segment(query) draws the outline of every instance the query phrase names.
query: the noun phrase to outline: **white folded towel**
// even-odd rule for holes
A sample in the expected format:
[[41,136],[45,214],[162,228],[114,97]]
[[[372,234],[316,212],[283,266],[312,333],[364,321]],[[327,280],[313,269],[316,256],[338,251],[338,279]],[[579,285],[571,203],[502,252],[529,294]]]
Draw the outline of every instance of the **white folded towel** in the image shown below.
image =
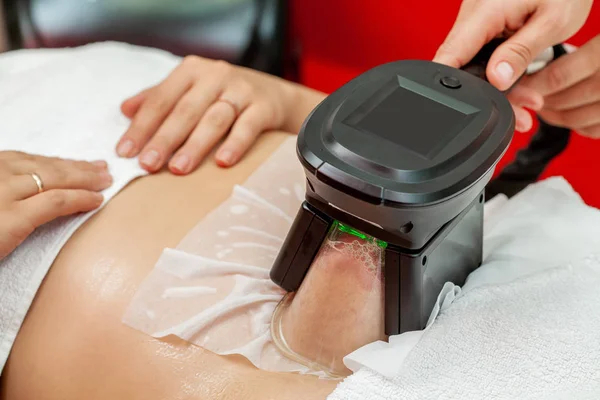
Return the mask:
[[[135,160],[118,158],[114,150],[117,142],[128,126],[128,121],[119,111],[120,102],[138,91],[163,79],[179,63],[179,58],[161,51],[114,43],[102,43],[71,49],[49,50],[24,50],[0,55],[0,150],[18,150],[42,155],[89,160],[105,159],[115,180],[113,185],[104,192],[106,202],[133,179],[145,173]],[[87,213],[82,215],[59,219],[39,228],[9,256],[0,261],[0,372],[4,366],[21,325],[42,281],[59,251],[69,238],[93,213]]]
[[342,383],[327,400],[441,399],[600,399],[600,258],[593,254],[600,253],[600,211],[586,206],[563,179],[553,178],[530,187],[511,200],[497,199],[496,204],[486,210],[484,265],[472,274],[461,290],[451,291],[436,317],[425,331],[413,332],[392,337],[389,343],[378,342],[366,346],[348,357],[349,364],[356,372]]

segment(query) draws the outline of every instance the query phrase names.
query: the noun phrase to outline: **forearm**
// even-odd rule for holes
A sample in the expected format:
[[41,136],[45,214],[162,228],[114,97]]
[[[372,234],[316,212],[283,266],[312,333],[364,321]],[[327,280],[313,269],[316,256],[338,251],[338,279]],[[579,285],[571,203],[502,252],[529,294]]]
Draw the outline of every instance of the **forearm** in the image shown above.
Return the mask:
[[292,106],[286,111],[286,120],[282,128],[284,131],[292,133],[298,133],[304,121],[310,113],[327,95],[324,93],[292,82],[288,82],[288,90],[290,91],[293,101],[291,102]]

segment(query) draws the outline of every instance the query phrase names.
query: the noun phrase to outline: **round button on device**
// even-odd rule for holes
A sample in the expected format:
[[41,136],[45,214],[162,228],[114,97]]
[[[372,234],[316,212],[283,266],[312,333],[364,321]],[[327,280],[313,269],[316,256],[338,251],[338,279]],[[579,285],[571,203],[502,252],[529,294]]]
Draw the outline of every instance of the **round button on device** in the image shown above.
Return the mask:
[[456,89],[461,87],[461,84],[458,78],[451,76],[446,76],[442,78],[441,78],[440,82],[445,86],[452,89]]

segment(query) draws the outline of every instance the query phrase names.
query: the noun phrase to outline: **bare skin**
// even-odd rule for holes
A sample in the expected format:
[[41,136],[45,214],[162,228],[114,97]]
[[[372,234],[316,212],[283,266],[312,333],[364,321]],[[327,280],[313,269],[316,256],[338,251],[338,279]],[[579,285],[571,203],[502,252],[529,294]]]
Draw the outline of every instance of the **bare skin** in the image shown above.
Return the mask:
[[41,287],[22,327],[2,375],[0,398],[13,400],[88,399],[179,399],[297,399],[300,392],[303,399],[325,399],[334,389],[336,382],[292,374],[269,373],[256,369],[242,358],[222,357],[172,337],[162,342],[121,324],[121,317],[141,281],[152,268],[164,247],[174,247],[187,232],[205,215],[228,197],[233,185],[242,183],[277,147],[287,135],[282,133],[271,133],[260,136],[257,144],[236,167],[225,170],[208,161],[190,175],[179,177],[163,172],[131,183],[71,238],[59,255]]
[[319,365],[329,373],[338,376],[347,376],[352,372],[344,366],[343,358],[355,350],[374,341],[387,339],[384,332],[383,309],[383,282],[382,277],[383,251],[373,243],[368,243],[354,236],[334,230],[329,235],[312,265],[297,293],[281,313],[281,330],[287,344],[293,352]]

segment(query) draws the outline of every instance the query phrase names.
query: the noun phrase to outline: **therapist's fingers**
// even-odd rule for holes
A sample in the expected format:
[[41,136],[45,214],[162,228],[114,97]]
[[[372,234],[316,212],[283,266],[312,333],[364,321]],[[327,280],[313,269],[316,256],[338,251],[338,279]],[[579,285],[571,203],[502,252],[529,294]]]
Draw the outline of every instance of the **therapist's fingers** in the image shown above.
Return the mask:
[[13,151],[0,151],[0,219],[2,227],[0,231],[0,259],[14,250],[37,227],[58,217],[80,212],[90,211],[102,205],[103,196],[98,191],[110,186],[112,179],[108,173],[106,162],[101,161],[91,162],[76,161],[42,156]]
[[557,111],[548,109],[543,110],[540,114],[544,120],[551,124],[568,128],[579,131],[584,131],[595,126],[600,124],[600,102],[597,102],[573,109],[561,111]]
[[541,110],[544,105],[544,97],[536,91],[523,85],[517,84],[507,95],[507,97],[513,106],[526,107],[532,110],[537,111]]
[[596,124],[598,125],[588,127],[580,130],[578,131],[581,135],[594,139],[600,139],[600,124]]
[[530,130],[533,126],[533,119],[530,113],[524,108],[513,105],[512,106],[515,116],[515,130],[522,132],[526,132]]
[[527,1],[516,2],[506,1],[514,6],[507,7],[497,0],[482,1],[478,0],[464,0],[462,4],[455,22],[451,30],[437,51],[433,61],[451,66],[456,68],[460,68],[469,62],[487,42],[502,33],[508,28],[514,30],[521,27],[531,10]]
[[542,109],[544,104],[544,100],[542,96],[534,90],[518,85],[510,91],[507,96],[512,106],[515,116],[515,130],[522,132],[527,132],[533,127],[533,119],[530,113],[524,107],[528,108],[534,111],[538,111]]
[[169,169],[176,174],[186,174],[194,170],[219,141],[222,137],[226,135],[236,118],[236,112],[231,105],[223,101],[218,101],[211,105],[196,128],[183,146],[178,150],[169,163]]
[[133,118],[130,126],[121,139],[117,147],[117,153],[123,157],[133,157],[137,155],[160,126],[182,96],[188,91],[192,84],[187,63],[181,63],[176,70],[163,81],[149,92],[147,97]]
[[489,81],[500,90],[505,90],[512,86],[519,77],[524,74],[529,64],[545,49],[553,45],[557,40],[557,35],[551,30],[557,26],[553,21],[556,16],[556,12],[549,12],[545,13],[535,13],[527,22],[527,24],[499,46],[490,58],[487,70],[487,76]]
[[[558,59],[542,70],[524,80],[522,84],[527,87],[536,91],[542,95],[547,96],[564,90],[596,74],[600,69],[600,34],[575,51]],[[598,88],[591,88],[592,92]]]
[[107,169],[105,163],[91,163],[79,161],[67,160],[37,156],[30,156],[30,158],[25,158],[11,161],[7,168],[17,177],[14,181],[16,185],[15,188],[14,198],[19,199],[25,198],[36,194],[38,190],[36,183],[31,174],[36,173],[43,184],[43,189],[47,191],[57,189],[81,189],[93,191],[99,191],[108,188],[112,183],[112,178]]
[[90,211],[98,208],[103,202],[103,195],[96,192],[81,190],[51,190],[8,205],[4,200],[0,204],[0,217],[3,223],[0,233],[0,259],[8,255],[18,246],[38,227],[57,218],[77,213]]
[[121,111],[127,118],[132,119],[135,115],[140,107],[148,96],[152,88],[148,88],[133,96],[125,100],[121,105]]
[[489,61],[486,73],[489,81],[500,90],[506,90],[522,75],[534,58],[546,48],[564,41],[580,29],[587,17],[591,8],[592,0],[464,0],[456,22],[447,38],[438,51],[435,61],[461,68],[481,49],[484,43],[499,35],[514,32],[492,55]]
[[547,109],[558,111],[562,111],[577,108],[589,104],[600,102],[600,71],[593,76],[586,79],[560,92],[552,94],[545,98],[544,104]]
[[38,227],[59,217],[93,210],[99,207],[103,201],[103,195],[97,192],[82,190],[56,189],[41,193],[21,201],[17,203],[17,212],[28,222],[34,227]]
[[207,82],[201,82],[193,86],[186,94],[182,96],[166,119],[141,152],[139,160],[143,168],[151,172],[159,170],[171,157],[176,150],[184,143],[186,139],[198,124],[209,107],[215,101],[219,88],[218,84]]
[[232,128],[230,133],[225,141],[216,152],[215,159],[218,165],[222,167],[229,167],[237,163],[248,150],[256,140],[260,133],[278,126],[281,122],[277,120],[277,114],[275,110],[267,104],[255,103],[248,107],[238,118]]

